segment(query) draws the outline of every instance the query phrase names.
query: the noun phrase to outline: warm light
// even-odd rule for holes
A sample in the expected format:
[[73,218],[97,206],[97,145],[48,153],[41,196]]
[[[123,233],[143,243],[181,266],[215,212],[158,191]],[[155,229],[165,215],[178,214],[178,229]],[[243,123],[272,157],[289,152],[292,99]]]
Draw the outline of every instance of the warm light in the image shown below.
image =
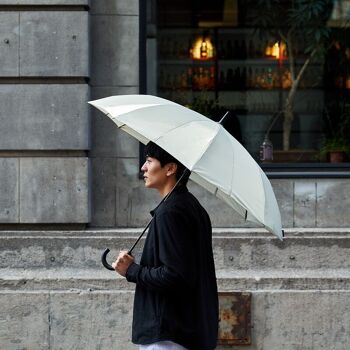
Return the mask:
[[278,42],[276,42],[272,47],[271,51],[271,55],[276,58],[279,58],[280,56],[280,46]]
[[268,57],[272,57],[276,59],[282,59],[286,58],[287,54],[286,53],[286,44],[283,42],[275,42],[275,43],[266,47],[265,54]]
[[214,58],[215,54],[214,49],[214,47],[209,38],[200,37],[199,36],[194,43],[190,53],[192,58],[192,59],[201,60],[206,60]]

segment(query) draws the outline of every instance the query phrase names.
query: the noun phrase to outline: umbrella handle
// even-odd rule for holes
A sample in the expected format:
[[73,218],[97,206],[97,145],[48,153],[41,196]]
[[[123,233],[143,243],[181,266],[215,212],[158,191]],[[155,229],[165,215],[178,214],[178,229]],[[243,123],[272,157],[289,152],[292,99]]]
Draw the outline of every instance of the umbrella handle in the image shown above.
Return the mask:
[[107,247],[103,253],[101,257],[101,261],[104,267],[109,270],[114,271],[116,270],[107,262],[106,258],[108,254],[110,251]]

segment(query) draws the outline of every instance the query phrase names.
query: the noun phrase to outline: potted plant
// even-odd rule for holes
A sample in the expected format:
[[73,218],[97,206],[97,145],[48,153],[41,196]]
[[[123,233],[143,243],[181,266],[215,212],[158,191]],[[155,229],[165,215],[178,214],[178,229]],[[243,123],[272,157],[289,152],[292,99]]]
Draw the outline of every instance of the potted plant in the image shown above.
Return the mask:
[[320,159],[327,159],[332,163],[336,163],[343,162],[346,154],[350,152],[350,111],[348,105],[345,101],[338,103],[335,102],[325,110],[324,117],[325,117],[324,122],[325,137],[320,148]]
[[330,163],[336,163],[343,162],[345,157],[345,154],[350,152],[350,148],[348,140],[343,136],[339,135],[324,140],[320,150],[320,158],[323,159],[328,158]]

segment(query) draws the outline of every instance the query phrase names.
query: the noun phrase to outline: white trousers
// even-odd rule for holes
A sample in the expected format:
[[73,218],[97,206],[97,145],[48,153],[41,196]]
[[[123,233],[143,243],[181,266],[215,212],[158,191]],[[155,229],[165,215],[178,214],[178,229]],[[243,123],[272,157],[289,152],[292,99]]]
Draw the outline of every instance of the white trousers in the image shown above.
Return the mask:
[[146,345],[140,345],[139,350],[188,350],[182,346],[171,341],[161,341],[159,342],[158,342]]

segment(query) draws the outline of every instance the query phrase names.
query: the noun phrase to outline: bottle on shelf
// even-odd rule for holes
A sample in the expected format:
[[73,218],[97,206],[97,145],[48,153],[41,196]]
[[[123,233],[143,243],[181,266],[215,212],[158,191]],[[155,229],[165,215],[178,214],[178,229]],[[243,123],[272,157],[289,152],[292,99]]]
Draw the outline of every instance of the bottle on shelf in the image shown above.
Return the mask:
[[260,147],[260,161],[263,162],[269,162],[273,161],[273,147],[272,143],[269,139],[268,136],[265,136],[264,140],[261,146]]
[[207,59],[208,57],[208,47],[207,43],[203,38],[203,40],[200,47],[200,55],[201,59]]

